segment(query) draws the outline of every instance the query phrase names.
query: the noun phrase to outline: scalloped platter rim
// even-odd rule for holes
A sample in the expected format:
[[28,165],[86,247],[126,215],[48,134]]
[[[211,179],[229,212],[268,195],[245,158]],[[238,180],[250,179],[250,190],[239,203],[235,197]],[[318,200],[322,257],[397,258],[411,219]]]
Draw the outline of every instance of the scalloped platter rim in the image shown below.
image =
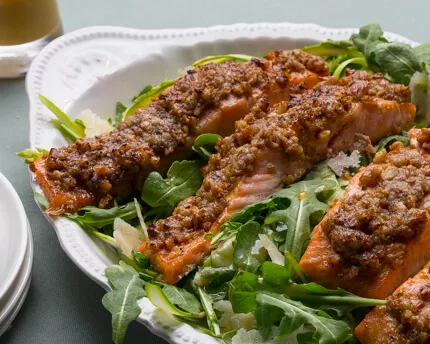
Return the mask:
[[[113,115],[115,101],[126,102],[146,84],[157,84],[164,78],[177,76],[178,69],[184,68],[200,57],[224,53],[242,53],[256,55],[278,48],[290,49],[330,38],[334,40],[347,39],[358,29],[331,29],[312,24],[268,23],[258,24],[238,24],[205,28],[153,30],[141,30],[106,26],[85,28],[65,35],[50,43],[35,59],[26,78],[26,87],[30,105],[30,143],[32,148],[36,147],[49,148],[64,145],[64,141],[49,123],[50,114],[38,100],[37,95],[43,94],[69,113],[72,117],[84,109],[89,108],[100,115],[108,117]],[[45,215],[55,230],[62,248],[75,264],[86,274],[106,290],[111,289],[103,272],[107,266],[117,263],[118,258],[114,251],[102,243],[91,238],[74,223],[67,219],[50,217]],[[171,343],[184,344],[188,343],[197,344],[217,343],[217,340],[167,315],[153,306],[146,297],[138,303],[143,308],[138,320],[151,331]],[[410,44],[414,47],[417,43],[395,34],[385,33],[388,39]],[[32,175],[30,181],[33,190],[41,192]],[[142,71],[142,76],[135,72]]]

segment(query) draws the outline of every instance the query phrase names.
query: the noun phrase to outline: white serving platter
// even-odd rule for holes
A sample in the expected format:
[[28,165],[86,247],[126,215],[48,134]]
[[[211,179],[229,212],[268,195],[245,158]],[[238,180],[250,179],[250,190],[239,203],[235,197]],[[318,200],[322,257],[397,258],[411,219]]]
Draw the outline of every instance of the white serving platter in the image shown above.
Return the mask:
[[[290,49],[330,38],[334,40],[347,39],[357,29],[330,29],[311,24],[299,24],[281,23],[275,24],[261,23],[259,24],[239,24],[206,28],[157,30],[139,30],[117,27],[91,27],[72,32],[50,43],[33,62],[27,77],[26,84],[30,105],[30,139],[31,147],[51,148],[64,145],[65,141],[49,122],[50,114],[38,100],[37,95],[42,94],[64,109],[73,117],[82,110],[88,108],[104,117],[112,116],[117,100],[128,104],[132,97],[146,85],[159,83],[164,79],[178,76],[178,69],[184,69],[200,57],[229,53],[240,53],[261,56],[274,49]],[[108,291],[109,287],[103,271],[107,266],[117,263],[118,258],[114,251],[102,243],[91,238],[74,223],[64,218],[53,218],[47,217],[57,233],[59,241],[64,250],[77,266],[92,279]],[[143,310],[137,321],[146,325],[151,331],[172,343],[210,344],[219,342],[186,324],[179,322],[153,306],[146,298],[139,303]],[[403,37],[387,33],[386,38],[414,45],[418,44]],[[34,190],[41,191],[32,177],[31,184]]]

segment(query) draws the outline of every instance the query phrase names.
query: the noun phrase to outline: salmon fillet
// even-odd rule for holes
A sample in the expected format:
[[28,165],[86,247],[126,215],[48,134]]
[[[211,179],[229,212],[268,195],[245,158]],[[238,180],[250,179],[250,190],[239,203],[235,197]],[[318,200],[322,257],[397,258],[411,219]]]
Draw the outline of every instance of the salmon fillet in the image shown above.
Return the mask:
[[[249,113],[253,109],[265,109],[283,100],[288,100],[291,94],[298,94],[315,85],[323,77],[328,75],[328,67],[323,59],[298,50],[292,51],[276,51],[268,54],[267,59],[256,59],[246,63],[228,61],[222,64],[208,64],[191,71],[185,76],[176,81],[145,109],[140,109],[122,123],[112,132],[92,138],[79,139],[71,146],[57,149],[53,148],[48,155],[31,167],[49,200],[50,206],[46,213],[53,215],[74,212],[84,205],[95,204],[102,208],[110,207],[114,197],[127,198],[141,188],[147,175],[153,170],[164,171],[175,160],[186,158],[196,137],[204,133],[215,133],[226,135],[233,133],[235,122]],[[79,197],[84,192],[90,197]]]
[[430,157],[427,150],[430,143],[430,129],[412,129],[409,133],[411,145],[405,148],[399,141],[393,144],[388,155],[383,152],[376,155],[373,163],[355,175],[347,187],[344,195],[330,210],[316,228],[310,243],[300,262],[300,266],[307,273],[311,280],[332,289],[340,287],[363,297],[383,299],[408,278],[421,269],[430,259],[430,225],[428,221],[430,205]]
[[150,258],[153,267],[160,271],[162,279],[167,283],[175,283],[211,252],[210,240],[204,238],[207,233],[214,234],[218,232],[221,225],[230,219],[231,215],[245,206],[265,199],[283,186],[297,181],[318,162],[342,150],[349,150],[364,134],[373,142],[391,134],[398,132],[414,119],[415,107],[409,102],[410,90],[404,86],[391,84],[379,74],[373,75],[366,72],[349,72],[346,78],[339,80],[333,78],[306,92],[302,95],[295,97],[288,103],[282,103],[273,111],[269,113],[258,111],[245,117],[236,123],[236,133],[219,141],[217,145],[218,154],[213,155],[204,170],[204,180],[202,186],[196,195],[185,200],[178,205],[171,217],[159,221],[149,228],[149,240],[139,249]]
[[386,306],[380,306],[376,307],[368,314],[355,330],[355,334],[362,344],[425,344],[430,343],[430,264],[427,264],[418,274],[408,280],[395,290],[393,294],[388,297]]

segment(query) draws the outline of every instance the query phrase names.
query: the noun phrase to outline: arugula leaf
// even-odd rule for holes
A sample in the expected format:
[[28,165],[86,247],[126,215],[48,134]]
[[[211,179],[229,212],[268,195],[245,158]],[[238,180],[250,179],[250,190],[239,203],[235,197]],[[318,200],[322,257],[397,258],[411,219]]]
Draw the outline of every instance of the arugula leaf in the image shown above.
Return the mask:
[[190,196],[194,195],[201,185],[203,178],[200,169],[200,163],[197,161],[175,161],[170,168],[165,179],[157,172],[151,172],[145,182],[142,191],[142,200],[152,207],[165,207],[174,208],[177,203]]
[[350,293],[340,288],[334,290],[326,288],[314,282],[299,284],[292,281],[289,270],[285,267],[269,262],[264,262],[262,269],[262,276],[265,284],[269,284],[276,291],[294,300],[299,301],[310,307],[318,309],[335,311],[338,317],[357,308],[387,304],[385,300],[363,298]]
[[200,303],[194,295],[188,292],[184,289],[180,288],[170,285],[165,285],[162,289],[163,292],[170,302],[178,307],[183,310],[190,313],[195,314],[202,312],[202,308]]
[[291,273],[286,267],[267,261],[262,264],[262,277],[264,281],[269,284],[280,288],[281,287],[287,285],[291,283]]
[[260,59],[259,57],[249,56],[250,55],[234,54],[230,54],[226,55],[208,56],[206,57],[201,59],[193,63],[192,66],[196,68],[205,64],[211,63],[215,63],[219,64],[228,61],[239,61],[244,62],[249,61],[255,58],[256,59]]
[[129,220],[137,217],[137,214],[135,202],[134,201],[128,203],[124,205],[113,207],[109,209],[101,209],[94,206],[87,206],[80,209],[77,213],[70,214],[66,215],[72,220],[82,224],[90,225],[96,228],[100,229],[108,225],[113,224],[115,218],[120,218],[123,220]]
[[231,267],[219,267],[217,268],[209,266],[210,267],[205,267],[201,270],[200,271],[200,275],[207,281],[211,284],[212,287],[214,287],[231,280],[235,275],[236,274],[236,270]]
[[242,269],[240,270],[256,273],[265,257],[258,253],[254,253],[253,250],[257,240],[259,240],[258,234],[264,233],[264,231],[258,223],[254,221],[250,221],[245,224],[241,226],[237,234],[233,252],[233,266],[237,269]]
[[424,43],[414,48],[413,49],[414,53],[420,64],[430,65],[430,43]]
[[134,269],[123,262],[121,260],[119,264],[106,268],[105,273],[113,290],[103,297],[102,302],[104,306],[112,315],[112,339],[117,344],[121,344],[124,339],[126,331],[130,323],[138,317],[141,312],[141,309],[138,304],[137,301],[145,296],[145,293],[143,289],[144,283]]
[[[310,212],[308,217],[311,228],[315,225],[316,220],[320,219],[328,208],[320,203],[330,204],[335,200],[342,197],[346,184],[337,179],[335,173],[324,163],[319,165],[305,177],[305,181],[294,184],[279,192],[274,194],[272,198],[247,206],[240,211],[233,214],[230,220],[221,226],[219,233],[213,237],[211,243],[214,244],[224,237],[228,237],[237,232],[245,222],[252,220],[262,224],[268,224],[275,225],[281,222],[286,223],[285,218],[286,214],[279,211],[287,209],[291,206],[292,199],[297,200],[297,197],[292,195],[287,191],[285,195],[284,192],[291,189],[292,192],[303,183],[311,182],[313,191],[316,194],[310,200],[312,205],[322,206],[323,208]],[[306,223],[305,217],[300,224]],[[309,192],[304,190],[302,196]],[[318,202],[312,202],[315,197]],[[295,212],[292,208],[290,211]]]
[[200,156],[206,160],[208,160],[211,156],[216,150],[215,145],[216,147],[216,143],[221,137],[221,136],[217,134],[202,134],[196,138],[192,147],[193,151],[197,152]]
[[359,51],[364,54],[368,64],[371,69],[375,71],[379,71],[380,69],[375,61],[374,50],[378,44],[387,41],[383,36],[383,32],[379,24],[369,24],[360,28],[359,33],[351,36],[352,41]]
[[398,83],[408,84],[413,74],[417,71],[421,71],[421,62],[426,60],[429,55],[428,47],[424,46],[416,50],[412,49],[409,45],[395,42],[388,42],[383,36],[383,32],[381,28],[378,24],[369,24],[360,28],[360,32],[351,36],[352,41],[359,51],[364,53],[369,68],[374,71],[379,71],[389,75],[392,81]]
[[233,337],[237,334],[238,330],[227,331],[223,336],[222,339],[225,344],[233,344]]
[[149,267],[150,263],[148,257],[144,254],[140,252],[133,252],[133,259],[137,266],[141,269],[145,269]]
[[29,164],[34,162],[46,154],[49,154],[49,151],[45,149],[36,147],[36,150],[26,149],[16,153],[21,158],[25,159],[25,163]]
[[44,195],[37,192],[34,192],[34,198],[36,202],[40,204],[43,208],[43,209],[47,209],[49,206],[49,202],[47,198]]
[[256,275],[248,272],[241,272],[229,283],[229,299],[232,305],[233,311],[236,313],[245,313],[254,312],[257,306],[256,299],[256,291],[259,291],[262,287]]
[[352,34],[351,39],[355,46],[358,50],[366,55],[366,58],[370,54],[372,46],[373,45],[378,42],[386,42],[386,40],[383,36],[383,32],[379,24],[372,23],[361,27],[358,34]]
[[413,74],[417,71],[421,71],[421,66],[411,47],[408,45],[401,43],[393,43],[381,43],[376,46],[373,51],[375,55],[375,61],[385,73],[388,73],[394,82],[401,83],[408,85]]
[[[349,327],[345,322],[331,318],[327,313],[305,306],[301,303],[273,293],[264,291],[257,294],[256,298],[257,308],[256,313],[257,327],[265,339],[267,338],[273,325],[282,317],[280,324],[280,330],[276,339],[280,339],[292,333],[303,325],[312,325],[303,327],[305,332],[313,332],[312,343],[328,344],[332,344],[342,343],[351,337],[351,331]],[[278,311],[282,310],[283,314]]]
[[239,313],[253,312],[257,309],[256,300],[256,294],[262,291],[269,291],[278,293],[296,301],[300,301],[307,306],[317,309],[330,311],[334,311],[337,316],[342,316],[351,311],[359,308],[386,304],[385,300],[363,298],[352,294],[342,289],[331,290],[312,282],[301,284],[293,282],[291,278],[291,272],[285,267],[269,262],[264,262],[262,269],[262,279],[259,279],[257,275],[247,272],[241,272],[230,282],[229,289],[229,298],[232,304],[234,312]]
[[408,84],[413,74],[417,71],[422,71],[422,65],[430,62],[430,44],[424,44],[413,49],[408,45],[400,43],[387,41],[383,36],[383,32],[379,24],[369,24],[360,28],[359,33],[353,34],[350,38],[353,44],[342,41],[336,42],[330,41],[322,42],[317,45],[303,48],[303,50],[320,56],[324,56],[330,68],[330,73],[336,77],[341,77],[345,68],[350,67],[357,69],[365,68],[377,72],[381,72],[385,74],[394,82],[399,83]]
[[[281,321],[284,315],[284,311],[280,308],[272,305],[267,304],[262,307],[260,298],[261,298],[260,294],[257,294],[256,299],[257,304],[257,308],[255,312],[255,316],[257,323],[257,328],[264,339],[267,339],[272,330],[273,326]],[[287,335],[294,331],[292,328],[291,332],[284,334]],[[279,332],[278,336],[281,334]]]
[[382,151],[380,150],[387,149],[385,150],[389,151],[389,146],[393,143],[397,141],[398,141],[402,142],[405,146],[409,146],[410,142],[410,141],[409,137],[400,135],[393,135],[379,141],[376,151],[377,152]]
[[[249,219],[257,216],[261,216],[263,218],[269,213],[279,208],[280,205],[275,198],[270,198],[254,204],[247,206],[240,211],[233,214],[231,218],[231,222],[246,223]],[[286,203],[285,206],[289,206],[289,203]]]
[[336,183],[331,180],[323,180],[318,179],[314,180],[306,180],[293,184],[289,187],[278,192],[272,197],[277,198],[289,199],[290,205],[287,209],[275,211],[265,218],[265,223],[269,224],[277,222],[285,222],[288,228],[286,236],[285,249],[290,252],[293,257],[296,261],[300,260],[304,247],[305,242],[310,239],[312,228],[310,219],[313,214],[320,211],[325,213],[330,207],[326,204],[317,199],[317,192],[323,184],[328,187],[334,187]]
[[143,215],[143,219],[146,225],[147,224],[152,224],[156,222],[160,219],[163,219],[171,215],[171,210],[173,210],[169,207],[156,207],[158,208],[153,208],[146,211]]
[[[330,168],[327,162],[323,162],[315,167],[305,178],[305,180],[311,180],[315,179],[328,180],[335,184],[334,186],[328,187],[324,185],[319,189],[315,189],[316,195],[318,200],[331,206],[333,203],[335,201],[343,196],[345,187],[348,185],[348,181],[344,179],[338,179],[334,171]],[[319,223],[320,221],[316,222]]]
[[331,56],[336,57],[340,55],[344,55],[348,58],[359,57],[364,57],[351,43],[347,41],[339,41],[327,40],[318,44],[302,48],[302,50],[317,56]]
[[306,284],[297,284],[289,286],[283,289],[283,294],[287,295],[292,299],[299,301],[313,308],[328,311],[334,311],[338,317],[342,316],[349,312],[358,308],[375,306],[380,305],[385,305],[388,301],[377,299],[363,298],[350,293],[340,288],[334,290],[328,289],[316,283],[311,282]]
[[123,113],[126,109],[127,107],[123,104],[121,102],[117,102],[116,104],[116,108],[115,115],[112,125],[115,127],[119,125],[118,124],[122,122],[123,118]]

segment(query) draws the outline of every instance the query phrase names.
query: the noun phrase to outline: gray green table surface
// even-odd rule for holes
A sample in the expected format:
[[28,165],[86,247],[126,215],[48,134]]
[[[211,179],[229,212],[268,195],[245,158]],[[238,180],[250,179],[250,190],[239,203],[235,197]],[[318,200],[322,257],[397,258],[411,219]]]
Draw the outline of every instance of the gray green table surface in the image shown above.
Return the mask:
[[[32,283],[26,302],[11,328],[0,340],[1,344],[19,344],[88,343],[93,344],[110,343],[111,330],[109,313],[102,306],[101,301],[104,291],[81,272],[62,251],[54,232],[33,201],[27,169],[14,153],[28,147],[28,104],[23,79],[8,81],[0,81],[0,170],[16,188],[22,200],[32,227],[35,248]],[[309,22],[331,27],[357,27],[370,22],[379,22],[385,30],[395,32],[419,42],[430,41],[430,2],[426,0],[415,1],[379,0],[296,0],[292,1],[282,0],[261,1],[245,0],[194,0],[190,1],[144,0],[59,0],[61,14],[66,32],[92,25],[115,25],[146,29],[198,27],[241,22],[278,22],[285,21],[302,23]],[[155,336],[139,323],[131,324],[125,344],[147,343],[165,343],[162,339]]]

